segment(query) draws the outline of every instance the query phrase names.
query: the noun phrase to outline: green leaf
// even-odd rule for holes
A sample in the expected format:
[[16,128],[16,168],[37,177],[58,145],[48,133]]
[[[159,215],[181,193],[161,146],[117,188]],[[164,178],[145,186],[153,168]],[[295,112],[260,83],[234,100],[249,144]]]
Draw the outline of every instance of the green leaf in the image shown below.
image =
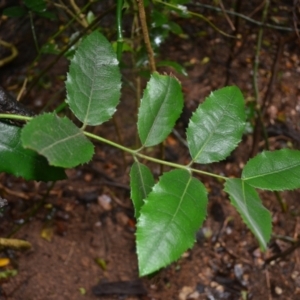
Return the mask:
[[215,162],[225,159],[241,140],[245,125],[245,116],[244,99],[240,90],[236,86],[222,88],[212,93],[198,108],[191,118],[189,124],[187,131],[187,139],[190,152],[194,162],[206,164],[208,163]]
[[58,55],[60,53],[60,49],[59,51],[57,44],[50,43],[46,43],[48,44],[44,44],[41,48],[40,51],[41,53],[50,54]]
[[172,33],[179,35],[183,33],[183,31],[179,24],[176,23],[172,21],[171,20],[168,24],[168,27],[169,25],[171,32],[172,30]]
[[30,9],[35,12],[42,12],[46,10],[46,2],[43,0],[24,0],[25,5]]
[[153,176],[151,172],[148,167],[138,162],[136,162],[132,165],[130,173],[131,199],[132,199],[134,205],[135,211],[135,217],[138,218],[140,214],[140,210],[144,203],[144,199],[146,199],[151,190],[155,183]]
[[225,185],[225,191],[229,194],[232,205],[235,207],[240,214],[243,220],[258,240],[261,248],[264,250],[267,248],[267,243],[270,239],[272,228],[272,221],[270,212],[263,206],[259,197],[255,189],[247,184],[240,179],[227,179]]
[[68,74],[66,83],[67,95],[67,101],[76,117],[86,125],[98,125],[106,121],[111,118],[115,111],[120,98],[121,78],[116,55],[111,45],[104,36],[97,31],[94,31],[81,42],[75,55],[71,61],[70,70]]
[[183,107],[183,97],[180,84],[176,78],[165,75],[160,75],[154,72],[151,77],[144,92],[143,98],[141,101],[138,117],[138,132],[143,146],[147,147],[155,145],[163,141],[171,131],[180,115]]
[[163,13],[155,9],[153,9],[151,15],[151,27],[155,28],[156,27],[160,27],[168,23],[168,19],[165,13]]
[[143,276],[151,273],[179,258],[183,252],[192,246],[195,240],[195,235],[205,218],[207,203],[207,196],[205,187],[201,182],[194,178],[186,170],[174,170],[162,175],[159,182],[155,185],[145,201],[140,213],[140,217],[137,224],[137,231],[136,235],[137,241],[137,250],[139,265],[139,275]]
[[93,145],[85,136],[82,131],[77,127],[67,118],[60,118],[54,114],[43,114],[33,119],[23,128],[21,136],[23,146],[34,150],[46,157],[51,165],[67,168],[71,168],[89,161],[92,157],[94,151],[93,149]]
[[185,68],[181,65],[176,62],[167,60],[164,60],[159,62],[158,61],[157,66],[164,66],[171,67],[177,72],[182,75],[187,76],[188,76],[188,75]]
[[21,144],[21,128],[16,126],[0,122],[0,172],[8,173],[18,177],[20,176],[27,180],[50,181],[65,179],[66,177],[64,170],[60,168],[50,166],[44,157],[31,150],[23,148]]
[[44,11],[40,12],[37,12],[37,15],[44,18],[51,20],[56,20],[57,18],[57,16],[53,13],[49,11]]
[[242,179],[248,184],[257,188],[269,190],[274,190],[278,191],[283,190],[290,190],[300,188],[300,151],[287,149],[272,151],[266,151],[249,160],[243,170],[242,175]]
[[19,6],[13,6],[11,7],[5,8],[3,11],[3,15],[5,15],[9,17],[21,17],[27,14],[27,12],[23,7]]

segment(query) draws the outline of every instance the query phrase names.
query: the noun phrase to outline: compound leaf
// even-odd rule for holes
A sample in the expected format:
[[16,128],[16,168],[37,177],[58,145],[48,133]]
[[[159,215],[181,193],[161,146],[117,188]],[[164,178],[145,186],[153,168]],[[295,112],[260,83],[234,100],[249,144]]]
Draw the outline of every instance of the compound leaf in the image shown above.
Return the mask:
[[21,142],[21,128],[16,126],[0,122],[0,172],[12,174],[15,176],[20,176],[27,180],[50,181],[65,179],[66,177],[64,170],[61,168],[50,166],[44,157],[29,149],[23,149]]
[[151,172],[148,167],[138,162],[136,162],[132,165],[130,173],[131,199],[132,199],[134,205],[135,211],[135,217],[138,218],[140,214],[140,210],[144,203],[144,199],[146,199],[151,190],[155,183],[153,176]]
[[280,149],[282,150],[271,151],[264,151],[248,161],[242,172],[242,179],[248,184],[257,188],[269,190],[274,190],[278,191],[283,190],[290,190],[300,188],[300,151],[287,149]]
[[272,221],[270,212],[263,206],[260,199],[258,194],[254,188],[246,183],[240,179],[227,179],[225,185],[225,191],[229,194],[232,205],[236,208],[245,223],[259,241],[260,246],[264,251],[267,247],[267,243],[270,239],[272,228]]
[[149,194],[140,212],[140,217],[138,221],[136,237],[137,239],[137,249],[140,277],[151,273],[179,258],[183,252],[192,246],[195,240],[195,234],[204,220],[206,215],[207,199],[207,194],[204,186],[201,182],[194,178],[186,170],[174,170],[162,175],[159,181],[153,188]]
[[43,114],[33,119],[23,128],[21,136],[22,142],[24,147],[32,149],[36,151],[40,154],[46,157],[51,165],[67,168],[71,168],[89,161],[92,157],[94,150],[93,145],[85,136],[82,131],[71,122],[67,117],[61,118],[54,114]]
[[78,119],[86,125],[99,125],[111,118],[115,111],[120,98],[121,78],[116,55],[111,45],[105,37],[96,30],[82,41],[71,61],[70,68],[67,78],[66,84],[67,94],[67,101],[71,109]]
[[208,163],[215,162],[225,159],[241,140],[245,125],[245,116],[244,99],[240,90],[234,86],[223,88],[211,93],[209,97],[201,104],[191,118],[189,124],[187,131],[187,139],[190,153],[194,162],[206,164]]
[[165,139],[171,131],[180,115],[183,107],[183,95],[181,90],[181,86],[177,79],[171,76],[161,75],[155,72],[151,77],[144,92],[139,111],[138,118],[138,131],[142,144],[147,147],[157,145]]

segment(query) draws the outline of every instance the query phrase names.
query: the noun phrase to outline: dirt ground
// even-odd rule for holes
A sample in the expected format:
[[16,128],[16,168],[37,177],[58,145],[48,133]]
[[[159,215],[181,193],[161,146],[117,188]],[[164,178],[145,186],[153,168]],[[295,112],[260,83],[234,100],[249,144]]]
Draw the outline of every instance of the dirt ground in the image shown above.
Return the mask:
[[[127,155],[125,166],[121,151],[99,143],[93,161],[81,167],[67,171],[68,179],[53,184],[23,180],[6,174],[0,174],[0,196],[8,200],[8,205],[0,211],[0,237],[10,236],[28,241],[32,244],[32,249],[26,251],[4,250],[0,252],[0,258],[9,258],[10,264],[0,268],[0,275],[9,270],[17,270],[17,275],[0,279],[0,300],[37,300],[122,299],[126,300],[249,299],[259,300],[284,299],[300,299],[300,251],[297,247],[300,229],[300,190],[280,194],[288,210],[283,212],[274,194],[270,192],[260,192],[264,205],[272,212],[273,233],[267,253],[260,252],[258,243],[246,227],[222,190],[222,183],[207,177],[199,177],[209,190],[209,204],[207,218],[197,235],[195,246],[186,252],[178,261],[149,277],[139,278],[135,248],[135,219],[130,197],[128,172],[133,159]],[[228,85],[234,84],[241,88],[249,108],[253,97],[253,63],[259,27],[240,18],[238,28],[241,40],[233,40],[223,36],[198,18],[184,19],[175,16],[174,20],[182,26],[185,36],[170,35],[156,60],[170,59],[185,65],[189,76],[185,77],[169,69],[160,69],[161,72],[172,72],[181,80],[185,96],[185,110],[176,127],[176,132],[171,134],[166,143],[166,158],[177,163],[188,163],[188,151],[177,135],[185,136],[185,129],[190,114],[212,90]],[[264,121],[269,135],[270,150],[286,147],[300,149],[300,67],[299,38],[293,33],[266,27],[260,54],[259,77],[259,91],[261,99],[267,98],[267,102]],[[10,64],[0,68],[0,84],[15,95],[22,85],[31,63],[35,57],[29,21],[19,19],[1,19],[0,37],[16,45],[20,55]],[[63,78],[68,68],[68,61],[62,57],[56,64],[22,102],[37,113],[44,109],[49,110],[61,103],[65,96]],[[123,96],[115,117],[125,144],[131,147],[135,142],[135,92],[127,82],[137,83],[132,67],[126,65],[123,69]],[[237,150],[225,161],[202,169],[230,176],[239,176],[243,166],[251,155],[253,135],[248,132]],[[282,1],[271,1],[268,23],[277,18],[282,26],[293,27],[291,6]],[[231,33],[229,24],[223,16],[206,8],[191,5],[190,9],[206,15],[223,31]],[[260,1],[243,2],[239,12],[259,21],[261,17]],[[116,141],[115,123],[110,121],[94,130],[98,134]],[[47,21],[38,19],[34,20],[44,32],[39,32],[41,41],[52,33]],[[54,59],[55,55],[45,55],[32,70],[34,75]],[[108,16],[100,26],[107,29],[113,17]],[[149,164],[157,177],[159,171],[158,165]],[[265,146],[262,137],[257,144],[259,151]],[[225,7],[230,8],[233,1],[223,1]],[[0,58],[6,55],[6,50],[0,49]],[[61,20],[51,23],[55,29]],[[5,1],[0,1],[0,9],[5,5]],[[275,73],[271,87],[267,88]]]

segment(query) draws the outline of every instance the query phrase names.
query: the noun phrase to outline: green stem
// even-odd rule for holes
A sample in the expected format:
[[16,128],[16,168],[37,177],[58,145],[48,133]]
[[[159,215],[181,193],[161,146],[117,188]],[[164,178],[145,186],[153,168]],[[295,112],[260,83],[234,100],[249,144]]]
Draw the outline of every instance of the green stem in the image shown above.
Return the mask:
[[[106,139],[100,136],[98,136],[94,134],[84,131],[83,133],[87,136],[101,142],[105,143],[128,153],[132,154],[134,156],[138,154],[137,150],[134,150],[121,145],[112,141]],[[1,118],[1,114],[0,116]]]
[[40,51],[38,44],[37,38],[34,25],[33,20],[32,12],[30,10],[29,12],[29,16],[31,28],[34,41],[34,42],[36,49],[37,53],[41,52]]
[[118,35],[117,44],[117,58],[120,63],[121,60],[123,44],[122,24],[122,14],[123,0],[117,0],[116,18],[117,20],[117,37]]
[[[83,131],[84,134],[88,137],[104,143],[128,153],[129,153],[134,156],[132,157],[137,157],[145,159],[161,165],[165,165],[171,167],[179,169],[183,169],[188,171],[220,179],[225,180],[227,179],[227,177],[208,172],[192,168],[188,165],[182,165],[166,161],[148,156],[143,154],[139,152],[140,150],[141,149],[134,150],[114,142],[106,139],[100,136],[93,134],[89,132]],[[0,114],[0,119],[12,119],[25,121],[29,121],[33,118],[20,115],[6,114]]]
[[141,149],[135,150],[131,149],[123,146],[111,141],[99,136],[92,134],[88,132],[84,131],[84,134],[89,137],[102,142],[110,145],[121,150],[131,154],[135,157],[137,157],[145,159],[161,165],[165,165],[174,168],[187,170],[187,171],[201,174],[213,177],[224,180],[228,179],[227,178],[227,177],[200,170],[195,169],[188,166],[178,164],[151,157],[138,152]]
[[7,114],[0,114],[0,119],[9,119],[18,120],[25,121],[29,121],[33,118],[31,117],[23,116],[23,115]]

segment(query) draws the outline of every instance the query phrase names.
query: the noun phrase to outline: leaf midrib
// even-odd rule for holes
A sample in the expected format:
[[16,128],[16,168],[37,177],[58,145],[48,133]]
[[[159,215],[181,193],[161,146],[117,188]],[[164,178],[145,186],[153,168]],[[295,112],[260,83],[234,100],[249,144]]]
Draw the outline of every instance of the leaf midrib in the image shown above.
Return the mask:
[[[223,108],[222,112],[222,116],[219,120],[215,125],[214,130],[211,132],[206,140],[206,141],[200,149],[193,160],[191,161],[193,162],[197,161],[198,157],[201,155],[204,150],[206,146],[210,141],[212,137],[215,133],[217,128],[218,128],[219,123],[223,120],[225,114],[225,110]],[[236,91],[234,91],[234,93],[231,98],[230,100],[230,104],[233,99],[234,99]]]
[[144,200],[145,199],[147,195],[145,187],[145,182],[144,182],[142,174],[141,169],[140,163],[137,163],[138,169],[140,180],[142,186],[142,190],[144,195],[144,198],[141,200]]
[[148,253],[155,253],[155,251],[154,250],[159,248],[162,242],[165,241],[165,238],[161,238],[161,237],[165,237],[166,228],[170,226],[177,214],[180,209],[181,204],[183,200],[187,190],[192,180],[192,176],[190,176],[188,181],[185,186],[185,188],[182,194],[181,195],[180,200],[179,202],[176,210],[169,222],[168,221],[160,232],[162,232],[162,234],[157,235],[157,236],[156,240],[159,242],[153,243],[153,246],[147,252],[147,256],[149,256]]
[[166,100],[168,95],[169,95],[170,85],[170,77],[167,77],[168,82],[167,83],[167,89],[164,96],[165,99],[164,100],[161,104],[159,108],[158,112],[155,117],[151,127],[148,133],[144,143],[142,144],[145,145],[146,145],[149,138],[150,137],[153,130],[157,122],[158,118],[159,119],[158,115],[159,116],[162,109],[163,105],[164,104]]
[[93,75],[91,79],[91,87],[90,92],[88,98],[89,99],[87,108],[86,113],[83,124],[83,128],[84,127],[87,125],[87,121],[89,117],[89,114],[92,100],[92,96],[94,89],[95,75],[94,77],[95,71],[95,69],[97,65],[96,63],[93,68]]
[[77,134],[70,136],[66,136],[68,137],[59,140],[46,147],[39,150],[39,153],[42,154],[46,152],[53,147],[61,143],[65,142],[69,140],[77,137],[78,136],[83,135],[81,134],[83,133],[80,132],[76,133]]
[[242,177],[242,180],[246,181],[259,178],[278,173],[283,172],[290,169],[297,167],[299,167],[300,166],[300,162],[295,164],[294,164],[287,167],[279,168],[281,169],[271,172],[267,173],[267,172],[260,174],[256,176],[248,177]]
[[242,181],[241,180],[242,186],[242,194],[243,198],[244,206],[246,209],[246,214],[244,209],[242,209],[245,214],[250,222],[255,231],[258,235],[258,239],[260,240],[264,247],[265,249],[266,247],[266,245],[265,240],[261,233],[259,229],[260,229],[256,222],[255,221],[251,216],[247,207],[247,203],[245,189],[245,183]]

